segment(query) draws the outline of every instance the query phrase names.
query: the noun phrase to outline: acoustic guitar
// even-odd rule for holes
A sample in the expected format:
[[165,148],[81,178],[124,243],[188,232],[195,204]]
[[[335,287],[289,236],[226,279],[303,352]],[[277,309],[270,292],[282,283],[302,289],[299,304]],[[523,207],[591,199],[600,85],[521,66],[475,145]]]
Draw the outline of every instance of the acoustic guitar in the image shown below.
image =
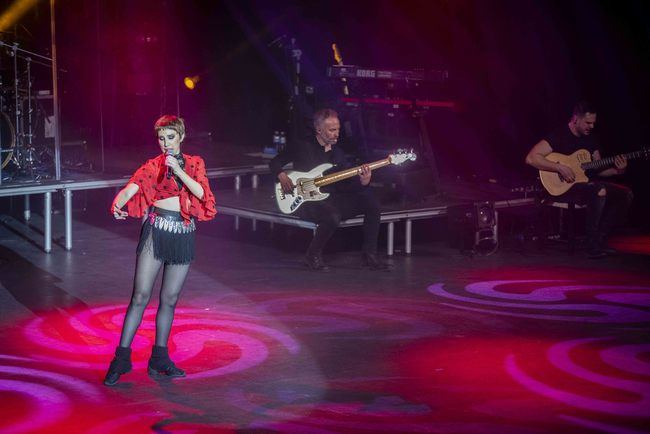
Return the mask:
[[[592,170],[599,172],[613,166],[615,157],[610,157],[592,161],[592,157],[590,151],[581,149],[569,155],[557,153],[549,153],[545,158],[550,161],[562,164],[571,168],[575,175],[575,180],[571,182],[566,181],[556,172],[540,170],[539,174],[541,182],[548,193],[553,196],[558,196],[568,191],[571,187],[577,183],[584,183],[589,182],[589,178],[586,172]],[[628,160],[639,158],[648,158],[650,155],[650,149],[645,148],[640,150],[622,155]]]

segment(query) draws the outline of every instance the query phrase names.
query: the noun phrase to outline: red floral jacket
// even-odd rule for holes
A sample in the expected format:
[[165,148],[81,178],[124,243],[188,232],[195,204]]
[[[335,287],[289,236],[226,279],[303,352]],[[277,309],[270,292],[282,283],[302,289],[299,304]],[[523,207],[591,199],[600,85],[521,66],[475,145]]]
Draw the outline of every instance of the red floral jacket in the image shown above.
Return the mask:
[[167,156],[163,154],[149,160],[137,169],[128,182],[139,185],[139,190],[127,203],[127,211],[130,217],[142,217],[146,211],[155,201],[179,195],[181,216],[187,224],[192,216],[201,222],[213,219],[217,212],[215,206],[215,199],[210,187],[206,174],[204,161],[201,157],[183,154],[185,161],[184,171],[194,180],[200,184],[204,191],[203,199],[199,199],[191,193],[184,184],[179,188],[174,178],[166,179],[167,167],[164,163]]

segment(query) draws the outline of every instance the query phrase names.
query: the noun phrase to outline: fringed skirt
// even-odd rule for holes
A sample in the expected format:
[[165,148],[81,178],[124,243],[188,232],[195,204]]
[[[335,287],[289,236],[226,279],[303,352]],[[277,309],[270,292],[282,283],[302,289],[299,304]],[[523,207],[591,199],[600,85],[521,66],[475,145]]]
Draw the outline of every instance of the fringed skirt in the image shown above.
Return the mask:
[[189,224],[185,224],[180,213],[154,207],[145,220],[143,224],[137,249],[138,256],[145,250],[151,250],[155,258],[167,264],[188,264],[194,259],[195,243],[195,234],[196,226],[193,218]]

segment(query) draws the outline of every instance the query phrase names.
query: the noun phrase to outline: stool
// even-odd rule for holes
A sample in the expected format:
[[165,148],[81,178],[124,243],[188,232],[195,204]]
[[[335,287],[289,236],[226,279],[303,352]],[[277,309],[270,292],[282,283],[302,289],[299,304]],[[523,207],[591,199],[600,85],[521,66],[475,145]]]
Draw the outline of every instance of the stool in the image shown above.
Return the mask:
[[[538,204],[542,210],[546,207],[556,208],[560,209],[560,220],[559,231],[561,232],[562,225],[564,220],[564,210],[566,210],[566,218],[567,240],[568,254],[572,256],[575,252],[576,243],[575,228],[575,210],[586,208],[586,206],[578,204],[574,201],[563,201],[547,195],[545,195],[538,198]],[[541,233],[538,237],[542,243],[546,238],[546,233]]]

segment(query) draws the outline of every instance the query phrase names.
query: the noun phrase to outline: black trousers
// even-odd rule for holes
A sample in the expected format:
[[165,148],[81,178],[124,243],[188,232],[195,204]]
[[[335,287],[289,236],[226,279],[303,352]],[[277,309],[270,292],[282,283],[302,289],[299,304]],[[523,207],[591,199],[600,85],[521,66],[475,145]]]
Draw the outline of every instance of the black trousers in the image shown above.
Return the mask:
[[[577,183],[568,191],[558,197],[559,200],[572,201],[581,205],[586,205],[586,233],[589,247],[596,248],[602,245],[613,228],[624,220],[633,199],[633,192],[628,188],[618,184],[599,180],[595,180],[587,183]],[[598,194],[601,189],[605,189],[606,194],[602,197]]]
[[370,189],[364,189],[359,192],[343,193],[332,193],[329,198],[322,201],[306,202],[297,212],[303,218],[316,223],[318,227],[307,252],[311,255],[320,255],[326,244],[339,226],[340,221],[360,215],[364,215],[363,232],[363,252],[371,254],[376,253],[380,226],[380,209],[378,201]]

